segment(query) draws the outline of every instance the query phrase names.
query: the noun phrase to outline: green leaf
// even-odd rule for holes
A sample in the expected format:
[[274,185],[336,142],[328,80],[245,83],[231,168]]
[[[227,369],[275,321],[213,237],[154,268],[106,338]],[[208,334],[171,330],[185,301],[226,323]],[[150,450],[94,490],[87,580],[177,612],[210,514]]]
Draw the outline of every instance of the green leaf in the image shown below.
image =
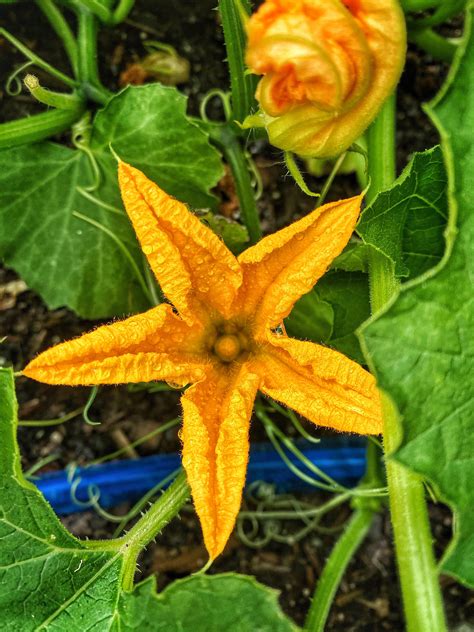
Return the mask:
[[83,543],[67,532],[35,486],[23,477],[16,437],[17,411],[12,370],[0,368],[0,528],[0,629],[4,632],[64,632],[146,630],[154,631],[213,630],[252,630],[290,632],[297,629],[282,613],[278,605],[276,592],[261,585],[251,578],[237,575],[195,576],[172,585],[156,596],[154,579],[150,579],[136,587],[133,593],[123,593],[121,588],[127,548],[126,539],[99,543]]
[[368,253],[372,247],[363,243],[356,241],[350,241],[349,243],[340,255],[334,259],[331,265],[331,269],[349,272],[361,272],[368,273]]
[[440,147],[435,147],[430,150],[415,154],[412,160],[390,189],[379,194],[370,206],[363,211],[356,230],[366,244],[370,244],[394,262],[396,276],[414,278],[431,268],[439,262],[444,252],[444,241],[443,234],[447,219],[446,174]]
[[14,380],[11,370],[0,369],[0,525],[0,628],[5,632],[48,630],[60,632],[64,630],[104,630],[112,618],[118,596],[121,574],[121,559],[116,553],[98,550],[90,550],[65,530],[36,487],[25,480],[21,472],[20,460],[16,438],[17,407],[14,392]]
[[151,84],[140,88],[128,88],[115,97],[97,114],[91,133],[90,152],[100,173],[98,187],[87,193],[95,178],[91,160],[86,152],[48,143],[20,147],[0,152],[0,257],[20,274],[30,287],[41,295],[51,309],[66,305],[85,318],[103,318],[141,311],[150,305],[143,273],[145,263],[129,221],[123,210],[117,183],[116,163],[109,150],[111,144],[121,158],[139,168],[171,194],[195,207],[213,204],[209,190],[221,176],[222,168],[219,155],[209,144],[206,134],[197,128],[185,115],[185,98],[172,88]]
[[[0,154],[0,255],[7,265],[17,270],[30,287],[40,293],[50,308],[67,305],[86,318],[101,318],[145,309],[149,304],[130,264],[114,240],[106,232],[73,215],[78,211],[108,229],[122,241],[138,267],[143,270],[142,258],[131,226],[125,214],[104,209],[80,193],[93,179],[89,160],[85,153],[49,143],[14,148]],[[101,186],[93,195],[120,209],[113,158],[101,163],[103,177]]]
[[473,409],[474,391],[472,377],[474,373],[474,221],[472,191],[474,172],[474,147],[472,141],[472,130],[474,126],[474,85],[472,81],[472,70],[474,63],[474,37],[470,34],[474,9],[472,3],[467,15],[466,28],[462,50],[443,90],[435,101],[427,110],[440,131],[444,157],[449,177],[449,217],[446,254],[441,263],[433,270],[405,286],[384,313],[363,328],[362,334],[382,388],[390,394],[399,409],[403,430],[403,439],[396,456],[399,461],[428,478],[440,495],[454,510],[456,517],[454,539],[445,556],[443,569],[467,584],[474,585],[474,418]]
[[234,254],[238,254],[241,252],[248,246],[249,236],[247,228],[235,221],[230,220],[225,217],[211,212],[208,212],[200,216],[200,219],[212,229],[215,233],[221,237],[226,245]]
[[94,122],[91,145],[94,153],[109,153],[109,144],[122,159],[138,168],[170,194],[187,203],[196,209],[215,205],[215,197],[209,194],[209,189],[216,185],[224,172],[219,154],[209,143],[206,134],[186,116],[186,98],[174,88],[153,83],[139,87],[128,87],[109,101],[104,109],[98,112]]
[[307,339],[317,343],[323,343],[335,348],[360,363],[365,362],[358,340],[355,333],[358,328],[369,316],[370,312],[368,278],[366,274],[355,272],[336,272],[330,271],[321,279],[313,290],[301,298],[295,305],[290,315],[285,321],[286,330],[292,337]]
[[218,631],[247,632],[251,631],[268,632],[296,632],[298,628],[281,612],[278,604],[276,591],[265,587],[252,578],[230,573],[219,575],[196,575],[173,583],[160,594],[155,594],[155,580],[151,578],[138,585],[133,594],[123,594],[118,607],[119,614],[116,618],[111,632],[130,632],[134,630],[154,632],[174,632],[192,630],[197,632]]
[[328,341],[328,344],[361,364],[365,364],[365,360],[361,350],[359,342],[355,332],[359,327],[370,316],[370,307],[368,278],[367,274],[356,272],[328,272],[318,283],[316,288],[321,299],[331,304],[334,312],[334,321],[332,334]]
[[285,327],[288,334],[296,338],[305,339],[320,343],[322,342],[326,343],[330,338],[333,330],[334,316],[334,311],[331,305],[327,302],[321,299],[316,289],[303,296],[298,300],[290,314],[285,321]]

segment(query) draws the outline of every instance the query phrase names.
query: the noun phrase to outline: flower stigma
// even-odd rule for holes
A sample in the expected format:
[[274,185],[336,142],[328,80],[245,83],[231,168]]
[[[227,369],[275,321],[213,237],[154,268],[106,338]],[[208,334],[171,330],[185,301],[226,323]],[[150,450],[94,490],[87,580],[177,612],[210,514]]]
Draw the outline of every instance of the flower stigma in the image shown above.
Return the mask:
[[247,357],[251,347],[249,332],[246,326],[229,321],[226,321],[216,324],[213,333],[207,337],[207,348],[215,357],[220,363],[229,364],[237,360],[242,360],[244,356]]
[[242,350],[242,346],[238,336],[231,334],[224,334],[217,338],[214,344],[213,350],[216,356],[223,362],[229,363],[238,358]]

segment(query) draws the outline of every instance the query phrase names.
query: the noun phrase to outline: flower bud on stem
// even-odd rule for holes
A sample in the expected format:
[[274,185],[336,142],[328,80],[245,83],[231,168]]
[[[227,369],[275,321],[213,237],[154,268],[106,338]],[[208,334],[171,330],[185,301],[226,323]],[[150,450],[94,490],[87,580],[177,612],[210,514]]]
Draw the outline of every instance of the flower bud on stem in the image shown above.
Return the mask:
[[53,91],[46,89],[41,86],[37,77],[32,74],[27,74],[23,80],[25,85],[33,97],[40,102],[44,104],[58,109],[67,110],[79,110],[83,104],[83,99],[76,93],[69,94]]

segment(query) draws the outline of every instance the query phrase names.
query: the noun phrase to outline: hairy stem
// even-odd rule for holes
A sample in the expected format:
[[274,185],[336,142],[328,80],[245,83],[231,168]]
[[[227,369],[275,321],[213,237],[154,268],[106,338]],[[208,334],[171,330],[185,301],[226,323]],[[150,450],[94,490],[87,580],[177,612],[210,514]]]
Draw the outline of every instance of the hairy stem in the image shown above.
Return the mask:
[[[384,444],[391,516],[407,628],[409,632],[419,632],[424,629],[433,632],[444,632],[446,628],[441,594],[433,550],[424,489],[420,477],[389,457],[398,447],[402,432],[396,409],[388,397],[382,394],[382,402],[384,422]],[[395,177],[395,94],[387,100],[376,120],[369,129],[368,136],[369,170],[371,178],[371,185],[367,196],[370,201],[382,190],[390,186]],[[369,262],[370,287],[372,313],[377,313],[390,299],[399,286],[394,274],[393,266],[382,253],[372,251]]]
[[125,554],[125,559],[123,579],[123,590],[132,590],[137,560],[139,554],[179,512],[189,497],[190,492],[185,473],[183,470],[170,486],[162,495],[138,521],[124,537],[118,540],[121,549]]
[[239,3],[234,0],[219,0],[218,5],[222,23],[230,75],[233,115],[236,120],[242,122],[245,118],[256,106],[254,94],[256,85],[255,77],[246,73],[245,59],[246,34],[241,11],[247,12],[249,5],[245,0],[239,8]]

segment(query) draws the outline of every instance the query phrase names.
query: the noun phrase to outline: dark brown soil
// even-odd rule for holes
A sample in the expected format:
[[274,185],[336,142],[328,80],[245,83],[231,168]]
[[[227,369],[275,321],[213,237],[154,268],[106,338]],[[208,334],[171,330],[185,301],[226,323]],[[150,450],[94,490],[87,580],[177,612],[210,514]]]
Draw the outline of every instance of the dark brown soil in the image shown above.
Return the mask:
[[[119,75],[129,63],[144,55],[143,40],[154,39],[170,43],[191,62],[191,80],[181,88],[189,97],[190,110],[197,114],[200,97],[211,88],[228,86],[224,47],[217,14],[213,9],[216,0],[186,1],[171,3],[139,0],[127,23],[114,30],[104,30],[101,40],[100,62],[103,80],[110,89],[116,89]],[[124,441],[133,441],[179,414],[179,393],[131,392],[126,386],[101,389],[89,414],[102,425],[87,426],[81,417],[55,428],[20,429],[20,442],[25,470],[52,453],[58,457],[42,471],[63,468],[70,463],[84,464],[121,447]],[[401,602],[394,563],[390,523],[386,509],[375,521],[368,538],[348,569],[332,610],[327,629],[337,631],[402,631]],[[338,534],[319,529],[294,544],[272,542],[257,550],[244,545],[235,536],[210,572],[233,571],[255,575],[258,580],[281,591],[281,606],[299,623],[303,622],[314,586]],[[12,365],[18,370],[40,350],[92,328],[96,323],[82,321],[66,309],[49,311],[38,297],[14,282],[18,277],[11,271],[0,268],[0,338],[7,337],[0,348],[0,365]],[[436,131],[421,110],[419,102],[431,99],[440,87],[447,68],[415,50],[410,50],[400,90],[398,123],[399,169],[403,168],[412,152],[425,149],[438,142]],[[199,526],[191,508],[186,509],[143,555],[142,574],[157,573],[159,587],[198,569],[206,560]],[[264,181],[265,193],[260,203],[265,231],[273,231],[311,208],[311,202],[285,177],[280,154],[257,142],[252,150]],[[52,419],[86,404],[90,389],[46,386],[21,378],[17,382],[21,419]],[[38,10],[29,3],[0,7],[0,24],[57,67],[67,72],[61,49]],[[4,94],[5,79],[14,65],[23,61],[4,40],[0,40],[0,120],[10,120],[41,109],[26,94],[13,98]],[[460,631],[462,623],[474,625],[474,596],[451,579],[443,576],[442,581],[451,629]],[[75,535],[92,538],[110,537],[115,527],[92,511],[70,515],[62,521]],[[448,508],[432,504],[430,511],[438,555],[445,549],[451,537],[452,521]],[[180,448],[175,428],[137,448],[138,455],[175,451]],[[357,189],[354,177],[338,178],[330,194],[335,198],[352,194]],[[345,504],[328,515],[324,526],[341,527],[351,512]],[[294,496],[317,505],[326,500],[322,492]],[[280,533],[293,532],[294,524],[279,524]],[[252,439],[262,439],[262,431],[254,422]],[[320,187],[318,179],[309,178],[309,186]],[[129,508],[124,505],[116,510],[122,514]]]

